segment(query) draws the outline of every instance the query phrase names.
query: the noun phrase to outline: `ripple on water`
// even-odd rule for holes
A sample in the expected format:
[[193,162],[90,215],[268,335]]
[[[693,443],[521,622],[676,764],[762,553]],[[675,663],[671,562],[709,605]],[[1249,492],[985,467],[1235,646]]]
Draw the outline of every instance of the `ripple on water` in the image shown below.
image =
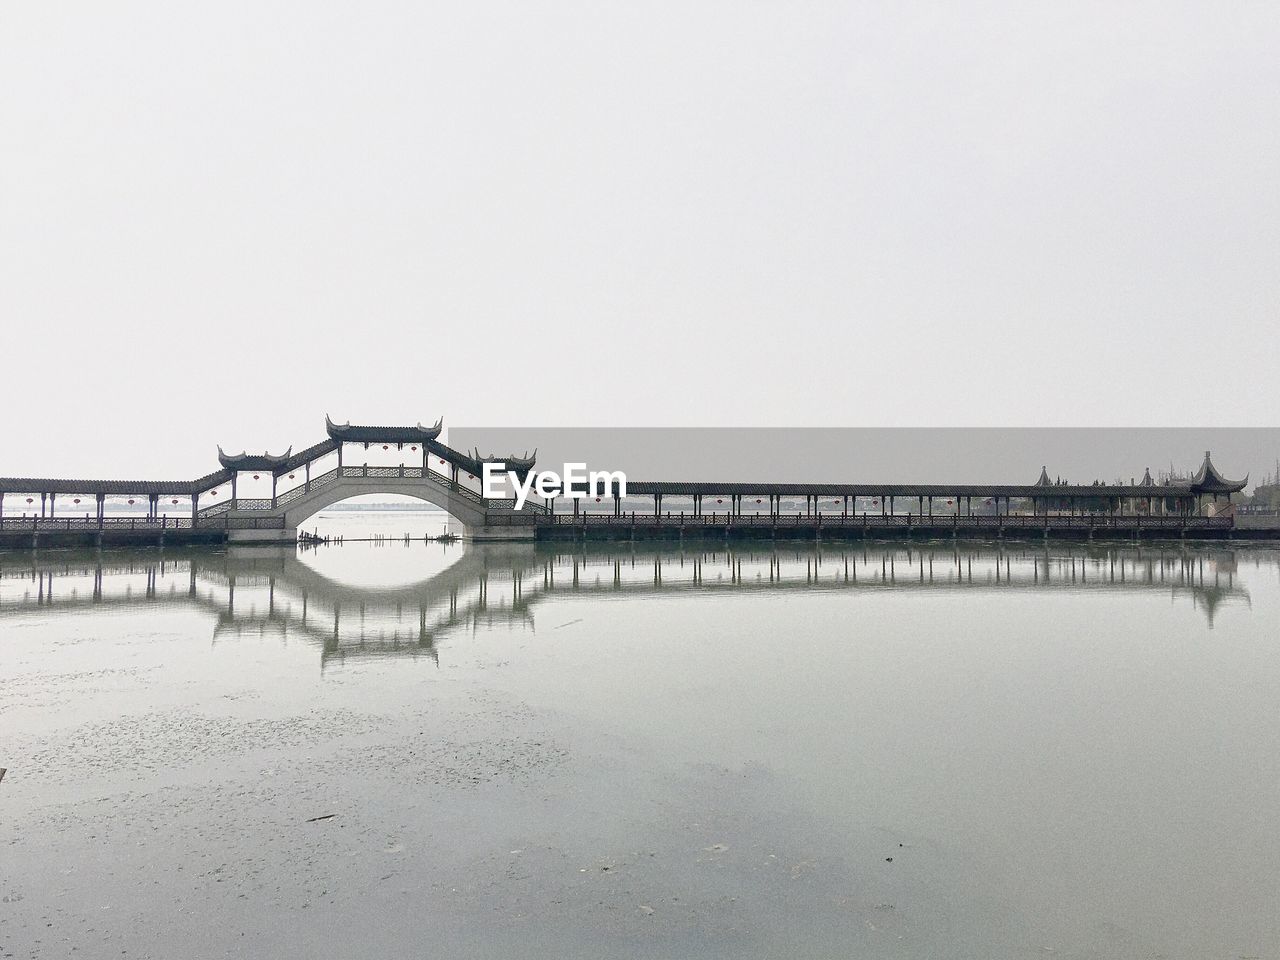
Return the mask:
[[113,721],[83,724],[54,735],[36,738],[15,750],[13,767],[23,770],[23,780],[55,784],[102,775],[188,767],[224,757],[258,750],[294,748],[370,732],[386,720],[349,710],[335,709],[279,718],[240,719],[183,710],[124,715]]

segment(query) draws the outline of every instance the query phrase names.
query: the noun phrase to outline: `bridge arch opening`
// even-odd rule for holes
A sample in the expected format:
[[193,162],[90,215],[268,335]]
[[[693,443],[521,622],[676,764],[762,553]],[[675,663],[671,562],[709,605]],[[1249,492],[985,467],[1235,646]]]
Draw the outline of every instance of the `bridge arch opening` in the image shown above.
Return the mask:
[[332,495],[308,504],[296,519],[296,527],[300,535],[304,533],[350,541],[376,541],[437,539],[442,536],[465,536],[468,528],[464,520],[451,513],[445,505],[418,491],[357,494],[335,488]]

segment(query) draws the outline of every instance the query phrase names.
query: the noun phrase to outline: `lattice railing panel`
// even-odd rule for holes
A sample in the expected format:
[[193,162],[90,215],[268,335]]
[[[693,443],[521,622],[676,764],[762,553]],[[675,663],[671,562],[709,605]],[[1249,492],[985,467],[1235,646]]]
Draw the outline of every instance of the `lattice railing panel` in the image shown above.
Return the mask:
[[307,492],[308,487],[297,487],[279,496],[276,501],[277,506],[281,506],[299,498]]

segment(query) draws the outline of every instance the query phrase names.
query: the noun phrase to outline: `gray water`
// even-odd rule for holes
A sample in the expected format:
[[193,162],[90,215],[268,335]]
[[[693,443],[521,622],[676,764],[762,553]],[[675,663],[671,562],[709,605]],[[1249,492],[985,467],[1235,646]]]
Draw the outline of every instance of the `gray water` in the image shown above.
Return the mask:
[[279,551],[0,555],[0,831],[0,955],[18,957],[814,957],[1240,958],[1278,956],[1280,887],[1280,553],[1263,548],[933,544],[869,546],[495,547],[414,543]]

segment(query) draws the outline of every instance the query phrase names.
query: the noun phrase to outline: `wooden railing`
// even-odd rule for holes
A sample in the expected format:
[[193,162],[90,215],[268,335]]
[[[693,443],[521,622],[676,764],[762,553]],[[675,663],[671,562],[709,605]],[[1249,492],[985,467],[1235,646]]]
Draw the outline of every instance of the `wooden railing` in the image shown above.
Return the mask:
[[716,514],[689,515],[628,513],[620,515],[581,513],[577,515],[557,513],[547,519],[555,525],[657,526],[779,527],[868,528],[940,528],[1093,529],[1097,530],[1118,529],[1231,529],[1234,525],[1232,517],[1179,517],[1032,515],[958,515],[939,516],[862,514],[854,516],[815,514],[746,515]]
[[170,517],[149,518],[145,517],[105,517],[100,523],[96,517],[38,518],[0,518],[0,531],[30,531],[89,530],[107,529],[114,530],[144,530],[189,529],[194,525],[189,517],[180,518]]
[[208,506],[199,510],[197,514],[197,521],[198,523],[207,518],[213,517],[229,511],[233,508],[233,501],[229,500]]

